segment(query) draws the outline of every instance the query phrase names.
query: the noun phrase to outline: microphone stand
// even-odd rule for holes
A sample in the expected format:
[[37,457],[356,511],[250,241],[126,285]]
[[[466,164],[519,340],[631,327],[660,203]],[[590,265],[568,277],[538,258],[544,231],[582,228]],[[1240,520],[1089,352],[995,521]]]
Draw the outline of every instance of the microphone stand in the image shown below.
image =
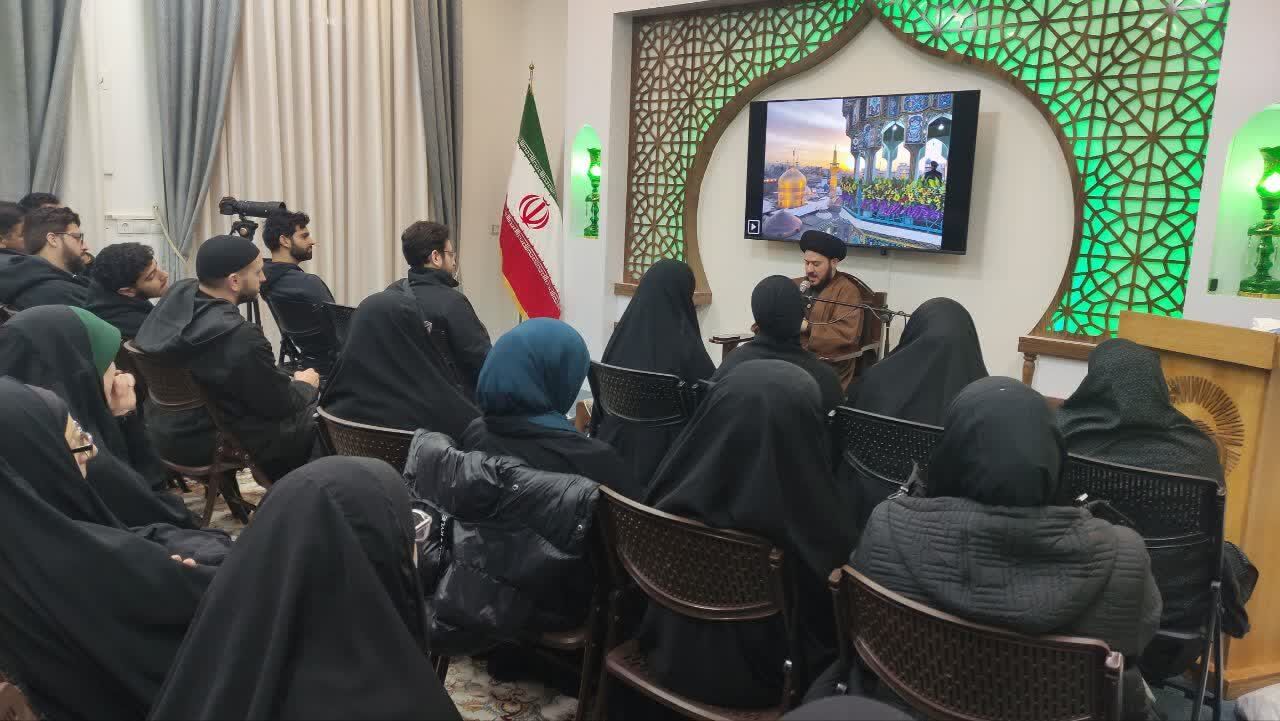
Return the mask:
[[912,314],[894,310],[884,307],[861,303],[851,303],[816,297],[807,297],[808,309],[812,309],[813,302],[821,302],[843,307],[862,309],[873,313],[883,326],[881,344],[881,350],[880,361],[888,355],[889,347],[890,326],[894,317],[910,318]]

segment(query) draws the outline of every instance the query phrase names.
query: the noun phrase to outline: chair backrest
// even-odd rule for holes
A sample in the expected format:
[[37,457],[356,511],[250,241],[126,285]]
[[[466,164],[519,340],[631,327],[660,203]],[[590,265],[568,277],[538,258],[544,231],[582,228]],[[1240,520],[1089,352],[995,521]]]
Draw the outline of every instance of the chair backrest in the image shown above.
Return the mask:
[[593,361],[589,375],[589,381],[594,399],[608,414],[629,422],[649,426],[670,426],[686,422],[693,413],[709,385],[702,382],[690,384],[675,375],[630,369]]
[[355,311],[354,307],[334,303],[326,302],[321,304],[322,312],[328,326],[339,347],[345,346],[351,319]]
[[837,623],[843,640],[840,654],[848,661],[850,647],[887,686],[928,718],[994,721],[1033,719],[1044,721],[1076,721],[1120,718],[1124,658],[1100,640],[1064,636],[1031,636],[973,623],[895,594],[846,566],[832,575],[836,593]]
[[339,418],[318,407],[317,412],[321,421],[321,427],[330,448],[338,455],[365,457],[381,459],[393,466],[398,471],[403,471],[407,461],[410,446],[414,435],[413,431],[368,425]]
[[268,297],[267,302],[276,320],[281,332],[301,354],[302,358],[294,359],[310,364],[325,367],[316,369],[324,372],[331,365],[334,354],[340,346],[333,327],[328,321],[320,304],[290,300],[272,299]]
[[1221,580],[1224,542],[1225,491],[1214,479],[1134,467],[1073,455],[1068,458],[1055,504],[1072,506],[1081,495],[1087,494],[1089,500],[1103,500],[1133,522],[1133,527],[1144,539],[1151,559],[1153,575],[1166,601],[1166,612],[1171,599],[1212,610],[1212,583]]
[[712,621],[744,621],[770,617],[780,613],[789,622],[783,576],[783,552],[767,540],[741,532],[717,529],[639,504],[602,485],[599,516],[615,587],[622,588],[631,579],[651,600],[683,616]]
[[121,346],[145,381],[148,396],[154,405],[168,411],[178,411],[189,410],[206,406],[206,399],[203,391],[185,367],[165,364],[139,350],[130,340]]
[[831,422],[833,441],[857,470],[882,478],[887,483],[901,485],[909,479],[914,464],[924,471],[942,433],[942,428],[867,412],[840,405],[836,410]]

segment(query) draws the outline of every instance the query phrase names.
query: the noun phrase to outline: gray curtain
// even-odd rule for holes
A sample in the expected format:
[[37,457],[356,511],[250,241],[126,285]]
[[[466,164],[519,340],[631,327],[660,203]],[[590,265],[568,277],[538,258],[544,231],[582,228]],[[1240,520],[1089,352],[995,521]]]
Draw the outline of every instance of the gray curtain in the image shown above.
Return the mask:
[[68,117],[75,49],[78,37],[81,0],[0,0],[0,153],[0,199],[16,200],[29,192],[56,192],[62,165]]
[[413,0],[413,13],[426,141],[429,196],[433,219],[450,227],[455,244],[459,238],[457,223],[459,215],[457,154],[458,150],[456,117],[458,68],[455,26],[457,15],[455,0]]
[[161,159],[163,179],[162,220],[180,258],[167,251],[165,264],[175,279],[184,276],[194,243],[194,230],[200,203],[206,193],[223,121],[242,11],[242,0],[148,0],[148,17],[157,70],[161,128]]

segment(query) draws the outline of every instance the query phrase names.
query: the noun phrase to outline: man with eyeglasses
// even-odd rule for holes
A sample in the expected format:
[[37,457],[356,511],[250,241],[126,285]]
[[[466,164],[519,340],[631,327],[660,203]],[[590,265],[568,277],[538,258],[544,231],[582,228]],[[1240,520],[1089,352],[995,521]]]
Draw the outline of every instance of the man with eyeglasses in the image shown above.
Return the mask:
[[425,320],[431,323],[434,331],[441,330],[448,346],[443,349],[451,355],[447,360],[452,362],[467,393],[473,395],[480,371],[491,347],[489,334],[466,296],[458,290],[459,283],[456,278],[458,267],[456,251],[447,226],[429,221],[416,221],[402,233],[402,252],[410,267],[406,281],[397,281],[392,287],[408,283]]
[[87,248],[80,227],[80,218],[73,210],[63,207],[41,207],[29,212],[24,218],[23,238],[27,256],[6,256],[7,262],[0,264],[0,303],[22,310],[41,305],[66,305],[81,307],[86,301],[88,280],[78,275],[84,271],[85,265],[82,255]]

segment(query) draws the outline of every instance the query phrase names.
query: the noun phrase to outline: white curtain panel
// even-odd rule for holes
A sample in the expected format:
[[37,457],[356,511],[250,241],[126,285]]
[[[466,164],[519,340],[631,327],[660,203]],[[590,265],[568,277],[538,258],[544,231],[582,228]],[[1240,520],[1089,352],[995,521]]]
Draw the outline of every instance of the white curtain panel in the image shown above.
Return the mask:
[[325,279],[339,303],[354,305],[406,273],[398,237],[412,221],[430,218],[427,165],[410,0],[276,0],[245,3],[241,36],[227,103],[225,123],[212,177],[198,225],[197,240],[228,232],[232,218],[217,214],[217,199],[229,195],[248,200],[283,200],[291,210],[306,212],[317,243],[314,258],[303,267]]

